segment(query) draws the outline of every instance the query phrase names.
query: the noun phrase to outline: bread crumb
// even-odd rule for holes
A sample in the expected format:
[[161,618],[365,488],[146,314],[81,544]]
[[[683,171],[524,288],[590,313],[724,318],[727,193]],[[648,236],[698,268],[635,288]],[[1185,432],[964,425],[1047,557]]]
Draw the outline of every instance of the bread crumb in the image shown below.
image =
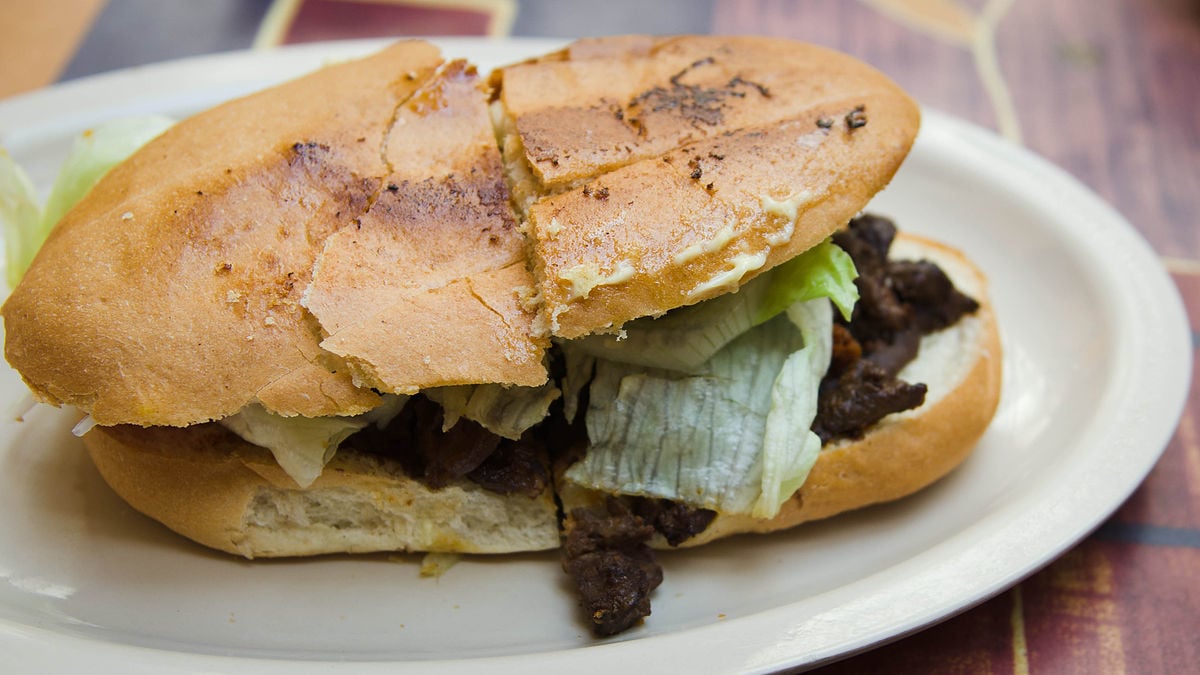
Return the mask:
[[124,221],[133,220],[134,215],[131,211],[127,211],[122,214],[121,219]]
[[240,300],[241,296],[239,292],[235,290],[228,290],[226,294],[226,302],[232,304],[237,302]]
[[276,325],[276,319],[272,316],[268,316],[264,318],[263,324],[267,326],[271,326]]

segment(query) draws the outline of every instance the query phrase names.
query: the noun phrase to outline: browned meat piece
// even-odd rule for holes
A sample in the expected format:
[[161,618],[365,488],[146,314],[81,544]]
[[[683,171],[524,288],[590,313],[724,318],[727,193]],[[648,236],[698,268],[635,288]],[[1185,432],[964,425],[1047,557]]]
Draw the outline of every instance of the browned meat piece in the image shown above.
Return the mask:
[[978,302],[960,292],[938,266],[930,261],[888,260],[887,256],[896,231],[889,219],[865,214],[855,219],[832,239],[853,258],[859,275],[855,282],[861,296],[849,323],[834,326],[833,360],[820,388],[818,411],[813,430],[826,442],[834,438],[860,438],[864,430],[888,414],[919,406],[924,400],[926,386],[908,384],[895,377],[905,365],[917,357],[922,336],[949,326],[978,308]]
[[978,302],[957,290],[952,282],[936,264],[928,261],[893,261],[888,266],[888,272],[894,292],[904,302],[915,309],[916,323],[923,333],[936,331],[954,324],[965,314],[971,313],[978,309]]
[[671,546],[677,546],[693,536],[704,531],[716,516],[716,512],[708,509],[690,507],[683,503],[664,499],[655,499],[643,497],[633,497],[629,499],[634,513],[640,517],[662,535]]
[[568,522],[567,535],[562,554],[562,565],[575,584],[579,602],[597,636],[612,635],[625,630],[650,614],[650,594],[662,582],[662,571],[646,543],[654,533],[654,529],[617,499],[609,499],[604,510],[574,509]]
[[886,263],[887,255],[896,234],[896,228],[890,220],[879,216],[865,214],[850,221],[848,227],[834,234],[833,241],[851,256],[860,275],[871,276],[880,272]]
[[549,481],[549,460],[544,444],[534,439],[532,433],[526,433],[522,439],[517,441],[502,440],[498,448],[475,469],[467,474],[468,478],[485,489],[502,494],[522,493],[534,498],[543,492]]
[[835,323],[832,332],[832,353],[830,365],[826,376],[838,376],[862,357],[862,347],[844,325]]
[[925,384],[912,385],[897,379],[867,359],[861,359],[837,378],[828,378],[822,382],[818,403],[818,412],[813,428],[824,443],[834,438],[860,438],[866,428],[888,414],[916,407],[923,403],[926,390]]
[[442,431],[443,415],[441,406],[418,394],[409,400],[400,414],[382,431],[372,424],[347,439],[345,446],[398,459],[407,474],[433,488],[439,488],[465,476],[486,489],[503,494],[522,493],[537,497],[549,483],[549,462],[543,441],[532,431],[519,441],[504,440],[473,421],[461,418],[450,430]]

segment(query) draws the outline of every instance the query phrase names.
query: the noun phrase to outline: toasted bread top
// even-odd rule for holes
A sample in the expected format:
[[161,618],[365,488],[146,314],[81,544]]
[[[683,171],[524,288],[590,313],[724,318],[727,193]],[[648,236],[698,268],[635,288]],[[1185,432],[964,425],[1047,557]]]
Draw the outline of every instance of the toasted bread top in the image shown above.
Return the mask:
[[575,337],[725,293],[815,244],[849,220],[890,178],[909,149],[919,123],[917,107],[891,81],[857,60],[819,47],[766,38],[624,36],[577,42],[562,52],[498,70],[492,79],[501,114],[489,120],[488,93],[471,65],[445,61],[429,43],[407,40],[365,59],[337,65],[185,119],[113,170],[59,223],[4,309],[7,357],[42,401],[80,406],[99,423],[182,426],[224,417],[255,401],[282,415],[358,414],[378,404],[378,391],[410,393],[427,387],[484,382],[534,386],[546,380],[547,333]]
[[360,385],[386,391],[412,393],[427,387],[486,382],[536,386],[548,378],[542,359],[549,340],[533,335],[534,311],[523,308],[519,295],[534,284],[526,265],[525,237],[518,231],[487,107],[487,94],[473,66],[455,60],[423,85],[412,98],[399,107],[384,147],[389,167],[388,182],[368,211],[352,226],[330,235],[317,261],[317,270],[304,302],[328,335],[321,346],[346,359]]
[[[517,292],[530,284],[507,196],[477,74],[462,63],[445,65],[435,46],[408,40],[362,60],[334,65],[294,81],[221,105],[180,122],[115,168],[59,223],[4,308],[7,357],[42,401],[79,406],[101,424],[186,425],[224,417],[255,401],[282,415],[360,414],[380,402],[375,389],[398,391],[463,382],[541,383],[544,340],[533,338]],[[391,351],[371,351],[379,342],[355,342],[354,332],[381,333]],[[419,361],[417,369],[387,360],[399,352]],[[462,333],[445,333],[447,323],[464,322]],[[321,282],[306,296],[316,268]],[[437,264],[442,259],[458,261],[452,270]],[[381,376],[381,362],[394,369]]]
[[657,314],[734,290],[742,283],[820,242],[856,214],[891,178],[910,149],[920,123],[916,104],[886,76],[849,56],[811,45],[765,38],[714,37],[644,38],[626,36],[580,42],[549,57],[504,68],[492,76],[506,117],[505,155],[534,238],[534,268],[550,332],[568,338],[615,328],[635,317]]

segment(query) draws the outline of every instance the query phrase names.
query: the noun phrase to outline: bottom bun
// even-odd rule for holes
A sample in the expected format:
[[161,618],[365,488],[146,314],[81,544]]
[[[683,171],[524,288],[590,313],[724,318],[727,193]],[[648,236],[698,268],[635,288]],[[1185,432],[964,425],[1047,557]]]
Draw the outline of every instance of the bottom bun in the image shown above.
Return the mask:
[[[899,373],[900,380],[928,385],[925,402],[918,408],[888,416],[870,428],[861,439],[836,441],[824,446],[805,483],[772,519],[758,519],[745,515],[719,514],[705,530],[681,543],[681,548],[700,545],[723,537],[744,533],[770,533],[861,507],[906,497],[945,476],[968,456],[992,420],[1000,398],[1002,354],[998,330],[983,273],[955,249],[903,233],[896,238],[890,257],[897,259],[929,259],[941,267],[960,290],[980,302],[980,308],[947,329],[923,337],[918,357]],[[597,507],[606,496],[560,479],[559,494],[566,514],[579,507]],[[650,543],[658,549],[669,546],[659,535]]]
[[95,427],[83,437],[92,459],[107,483],[130,505],[182,535],[210,547],[249,558],[386,551],[473,553],[504,553],[550,549],[560,545],[556,505],[550,489],[535,497],[493,493],[465,480],[434,491],[404,474],[397,462],[350,450],[340,451],[308,489],[297,488],[266,450],[248,443],[219,425],[207,424],[187,428]]

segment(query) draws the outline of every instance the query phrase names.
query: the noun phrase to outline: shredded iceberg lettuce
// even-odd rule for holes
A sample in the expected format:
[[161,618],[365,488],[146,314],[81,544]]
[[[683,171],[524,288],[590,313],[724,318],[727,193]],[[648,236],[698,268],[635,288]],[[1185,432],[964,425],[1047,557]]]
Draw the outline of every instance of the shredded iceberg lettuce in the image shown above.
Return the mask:
[[854,282],[856,271],[851,257],[830,241],[826,241],[801,255],[753,279],[737,291],[704,302],[674,310],[659,318],[642,318],[626,324],[621,335],[592,335],[570,342],[566,349],[580,351],[599,358],[648,367],[694,373],[719,350],[746,331],[771,319],[795,303],[820,298],[830,298],[847,319],[859,297]]
[[52,228],[95,184],[107,172],[147,142],[160,134],[174,122],[170,118],[155,115],[117,119],[81,133],[60,169],[44,208],[39,208],[37,197],[29,178],[7,153],[0,149],[0,218],[3,222],[7,281],[10,287],[17,284]]
[[362,415],[347,417],[332,416],[311,418],[298,416],[286,417],[272,413],[258,403],[247,405],[236,414],[220,420],[221,424],[249,442],[266,448],[271,451],[279,465],[302,489],[310,486],[321,474],[325,465],[332,459],[341,443],[352,434],[373,423],[381,427],[391,421],[401,410],[408,397],[388,394],[384,396],[383,404]]
[[640,319],[625,325],[622,336],[594,336],[563,343],[567,366],[565,411],[571,416],[581,398],[581,383],[594,368],[586,421],[591,446],[585,458],[567,470],[568,480],[603,492],[665,498],[726,513],[772,518],[805,480],[820,451],[821,441],[810,429],[816,414],[818,387],[831,359],[833,305],[848,319],[859,296],[853,282],[857,274],[850,256],[828,240],[751,281],[736,292],[671,312],[658,319]]
[[736,337],[690,374],[603,359],[597,360],[586,421],[591,446],[585,458],[568,469],[567,477],[579,485],[608,492],[665,498],[724,513],[748,514],[764,518],[774,515],[807,476],[821,444],[810,429],[816,410],[817,385],[828,367],[831,350],[832,309],[826,297],[792,304],[786,312]]
[[778,513],[780,507],[803,483],[816,461],[822,445],[820,437],[810,429],[817,413],[819,383],[829,367],[832,354],[832,313],[827,303],[814,300],[792,304],[787,310],[788,319],[800,330],[805,347],[790,355],[781,370],[771,390],[771,405],[766,418],[763,440],[763,472],[760,495],[752,513],[755,517],[768,518]]
[[561,394],[551,381],[539,387],[508,387],[497,384],[464,385],[429,389],[421,393],[443,406],[443,430],[448,430],[463,417],[478,423],[496,435],[515,440],[520,438],[524,432],[545,418],[551,404]]
[[596,358],[582,350],[568,348],[571,342],[559,343],[565,363],[565,372],[562,377],[563,399],[563,414],[568,423],[573,422],[577,414],[583,391],[587,387],[593,376]]
[[851,256],[830,240],[826,240],[797,257],[776,267],[768,273],[768,286],[758,310],[756,325],[773,317],[799,302],[825,297],[831,300],[845,319],[849,320],[859,296],[854,280],[858,275]]

